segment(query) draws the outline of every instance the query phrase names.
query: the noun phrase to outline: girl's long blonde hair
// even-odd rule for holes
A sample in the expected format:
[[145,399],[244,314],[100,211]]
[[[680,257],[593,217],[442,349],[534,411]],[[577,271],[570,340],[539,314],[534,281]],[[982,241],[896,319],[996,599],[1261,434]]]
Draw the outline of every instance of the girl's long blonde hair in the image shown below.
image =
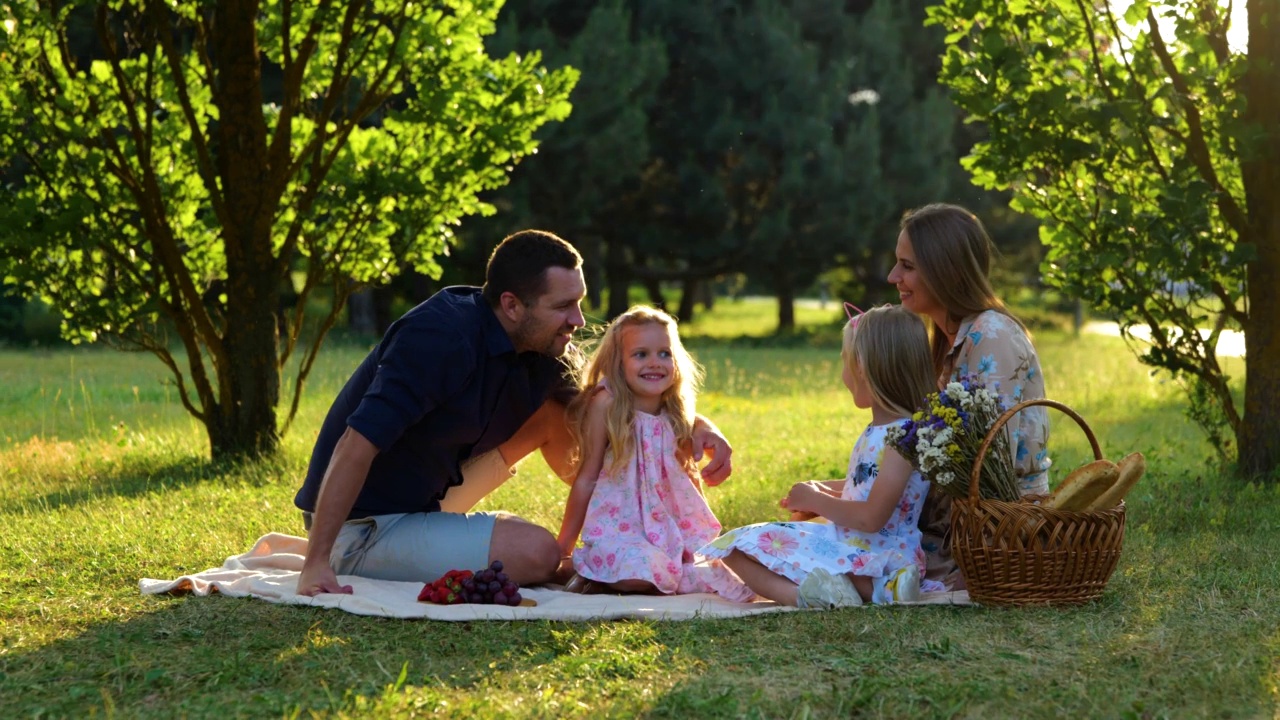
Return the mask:
[[[901,220],[901,229],[910,241],[924,285],[948,312],[948,323],[960,323],[964,318],[989,310],[994,310],[1011,318],[1027,331],[1025,326],[996,295],[989,279],[990,267],[995,248],[983,224],[973,213],[957,205],[936,203],[908,211]],[[931,347],[936,373],[943,372],[945,359],[951,349],[946,337],[946,328],[937,328],[931,319],[926,319],[931,340]]]
[[[603,380],[613,394],[613,400],[606,417],[606,432],[608,444],[614,454],[610,470],[616,472],[629,460],[635,451],[632,428],[635,412],[633,395],[626,381],[623,365],[622,333],[626,328],[654,324],[664,327],[668,333],[673,362],[673,382],[661,399],[661,409],[667,413],[677,441],[683,447],[690,447],[696,411],[696,396],[703,378],[703,370],[682,345],[675,318],[665,312],[648,306],[634,306],[611,322],[590,353],[590,357],[578,374],[579,395],[570,403],[568,410],[570,429],[577,447],[573,459],[575,472],[581,464],[586,412],[595,389]],[[683,461],[690,472],[696,470],[691,455],[684,453]]]
[[922,317],[900,306],[884,305],[870,310],[850,320],[844,327],[842,357],[849,370],[855,374],[860,367],[876,403],[902,417],[910,417],[923,403],[925,397],[936,390],[936,374],[931,355],[928,334]]

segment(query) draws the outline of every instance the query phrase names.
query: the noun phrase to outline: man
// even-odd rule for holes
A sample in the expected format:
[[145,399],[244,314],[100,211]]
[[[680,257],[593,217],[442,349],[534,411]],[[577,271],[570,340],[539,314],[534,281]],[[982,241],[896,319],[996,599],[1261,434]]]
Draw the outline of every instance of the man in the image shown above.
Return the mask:
[[[481,568],[500,558],[509,577],[523,586],[553,580],[562,560],[552,532],[507,513],[466,513],[477,501],[514,473],[513,466],[537,449],[560,478],[572,482],[570,461],[573,445],[563,411],[574,390],[565,357],[574,355],[571,334],[585,324],[580,305],[586,294],[579,253],[554,234],[528,229],[502,240],[489,259],[484,288],[452,287],[441,291],[397,320],[348,381],[328,413],[313,452],[307,478],[295,498],[309,529],[309,549],[298,583],[298,594],[351,593],[351,587],[338,584],[337,574],[419,582],[431,581],[450,569]],[[705,450],[712,460],[703,472],[708,484],[717,484],[731,473],[730,446],[713,426],[700,418],[694,435],[695,455]]]

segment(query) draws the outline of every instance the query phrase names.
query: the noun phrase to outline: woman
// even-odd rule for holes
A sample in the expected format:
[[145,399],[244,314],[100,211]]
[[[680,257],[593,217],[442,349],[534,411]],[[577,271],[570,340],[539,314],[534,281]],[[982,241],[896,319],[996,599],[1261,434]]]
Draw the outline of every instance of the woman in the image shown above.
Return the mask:
[[[932,204],[907,212],[902,221],[896,248],[896,262],[887,279],[896,286],[903,306],[924,317],[930,328],[932,350],[940,388],[959,377],[968,376],[999,392],[1007,408],[1023,401],[1046,397],[1039,361],[1026,329],[995,295],[988,277],[994,247],[979,218],[960,206]],[[1025,409],[1009,422],[1015,448],[1015,467],[1023,494],[1048,494],[1048,416],[1044,406]],[[950,498],[934,490],[921,515],[920,525],[928,561],[927,578],[941,580],[949,587],[957,587],[962,583],[944,539],[950,524]]]

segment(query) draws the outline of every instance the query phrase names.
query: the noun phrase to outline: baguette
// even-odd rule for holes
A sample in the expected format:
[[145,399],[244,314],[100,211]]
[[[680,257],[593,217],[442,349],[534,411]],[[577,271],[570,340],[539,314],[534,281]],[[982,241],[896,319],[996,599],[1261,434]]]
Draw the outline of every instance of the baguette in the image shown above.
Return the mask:
[[1119,468],[1114,462],[1103,459],[1088,463],[1074,470],[1067,476],[1059,487],[1045,502],[1046,507],[1070,511],[1082,511],[1114,484],[1119,474]]
[[1117,506],[1124,497],[1144,474],[1146,468],[1144,456],[1139,452],[1134,452],[1125,457],[1117,463],[1119,471],[1116,481],[1101,495],[1089,505],[1088,510],[1098,510],[1107,509]]

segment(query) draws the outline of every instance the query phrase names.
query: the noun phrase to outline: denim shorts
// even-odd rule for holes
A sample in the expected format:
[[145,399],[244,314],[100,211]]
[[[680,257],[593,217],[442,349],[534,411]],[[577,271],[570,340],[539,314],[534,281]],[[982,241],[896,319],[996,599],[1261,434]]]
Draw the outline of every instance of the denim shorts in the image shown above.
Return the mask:
[[415,512],[374,516],[345,522],[336,538],[330,557],[331,565],[337,574],[409,582],[431,582],[452,569],[480,570],[488,565],[491,539],[498,514],[485,512],[464,514],[441,512]]

